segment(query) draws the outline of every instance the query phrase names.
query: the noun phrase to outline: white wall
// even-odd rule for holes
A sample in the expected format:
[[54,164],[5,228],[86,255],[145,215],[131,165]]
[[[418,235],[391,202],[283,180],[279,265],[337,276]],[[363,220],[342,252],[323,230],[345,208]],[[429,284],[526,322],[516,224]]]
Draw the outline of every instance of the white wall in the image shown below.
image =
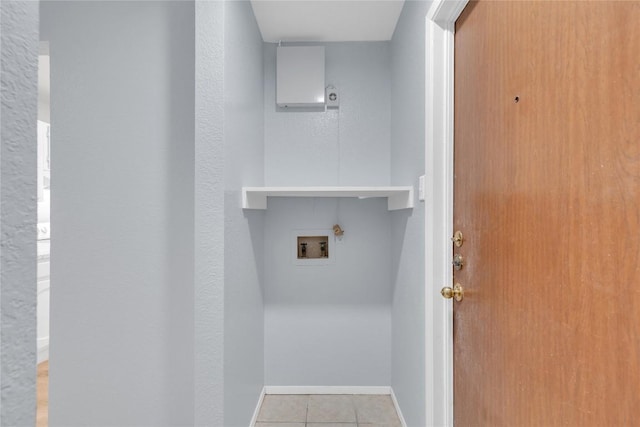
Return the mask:
[[1,85],[0,126],[0,387],[0,425],[15,426],[31,426],[35,424],[36,308],[36,147],[38,40],[38,3],[29,1],[2,1],[0,5],[0,81]]
[[249,1],[224,3],[224,168],[225,174],[224,227],[224,427],[248,427],[264,383],[264,352],[263,281],[263,251],[264,211],[243,211],[241,205],[241,186],[259,186],[263,184],[264,174],[264,149],[263,72],[262,40]]
[[51,109],[53,149],[52,202],[51,289],[50,426],[132,425],[193,425],[194,320],[193,316],[194,244],[194,2],[99,2],[42,2],[42,39],[50,42],[52,98]]
[[[425,326],[425,240],[425,204],[417,201],[412,212],[394,216],[392,226],[392,245],[394,281],[392,320],[392,385],[408,427],[417,427],[426,425],[425,402],[426,333]],[[406,1],[391,43],[391,112],[391,135],[393,143],[391,151],[391,181],[395,185],[417,184],[417,178],[425,172],[425,16],[430,3],[425,1]]]

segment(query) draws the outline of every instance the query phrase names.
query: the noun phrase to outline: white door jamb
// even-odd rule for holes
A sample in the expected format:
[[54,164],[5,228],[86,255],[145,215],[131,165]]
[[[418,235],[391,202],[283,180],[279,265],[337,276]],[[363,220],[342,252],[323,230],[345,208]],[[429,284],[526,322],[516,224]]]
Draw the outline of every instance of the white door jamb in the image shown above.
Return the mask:
[[451,301],[442,299],[439,294],[440,287],[451,285],[453,279],[451,266],[453,223],[453,155],[454,133],[454,43],[455,23],[469,0],[435,0],[426,16],[426,79],[425,134],[426,172],[425,187],[427,191],[425,203],[425,260],[426,296],[425,306],[426,320],[426,415],[427,425],[453,426],[453,309]]

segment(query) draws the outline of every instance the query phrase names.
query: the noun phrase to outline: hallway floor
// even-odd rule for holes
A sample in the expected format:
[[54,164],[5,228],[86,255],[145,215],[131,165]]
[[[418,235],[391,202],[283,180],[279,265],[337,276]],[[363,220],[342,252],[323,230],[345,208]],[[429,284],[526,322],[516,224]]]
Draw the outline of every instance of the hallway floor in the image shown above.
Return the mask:
[[386,395],[266,395],[260,410],[255,427],[401,427],[400,421],[390,396]]
[[37,366],[37,404],[36,427],[47,427],[48,423],[48,385],[49,363],[50,362],[46,361],[41,363]]

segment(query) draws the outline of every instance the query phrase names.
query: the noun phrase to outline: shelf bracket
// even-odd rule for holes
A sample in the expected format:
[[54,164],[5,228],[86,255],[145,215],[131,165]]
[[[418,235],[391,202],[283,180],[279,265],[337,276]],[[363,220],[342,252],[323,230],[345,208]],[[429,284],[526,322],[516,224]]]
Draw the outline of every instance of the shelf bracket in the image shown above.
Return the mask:
[[242,205],[243,209],[256,209],[267,210],[267,194],[253,191],[249,191],[247,188],[243,188],[242,193]]
[[405,209],[414,207],[414,199],[413,188],[409,188],[408,191],[388,196],[388,211],[396,210]]

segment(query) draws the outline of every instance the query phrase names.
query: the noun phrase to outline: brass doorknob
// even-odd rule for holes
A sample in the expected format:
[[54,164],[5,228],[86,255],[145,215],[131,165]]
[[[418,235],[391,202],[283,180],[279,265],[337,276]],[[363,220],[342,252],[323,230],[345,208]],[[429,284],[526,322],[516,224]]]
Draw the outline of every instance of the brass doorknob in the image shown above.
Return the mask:
[[441,293],[444,298],[448,299],[455,298],[456,301],[462,301],[464,296],[464,291],[461,285],[457,283],[456,283],[452,290],[452,288],[450,287],[446,287],[442,288]]

